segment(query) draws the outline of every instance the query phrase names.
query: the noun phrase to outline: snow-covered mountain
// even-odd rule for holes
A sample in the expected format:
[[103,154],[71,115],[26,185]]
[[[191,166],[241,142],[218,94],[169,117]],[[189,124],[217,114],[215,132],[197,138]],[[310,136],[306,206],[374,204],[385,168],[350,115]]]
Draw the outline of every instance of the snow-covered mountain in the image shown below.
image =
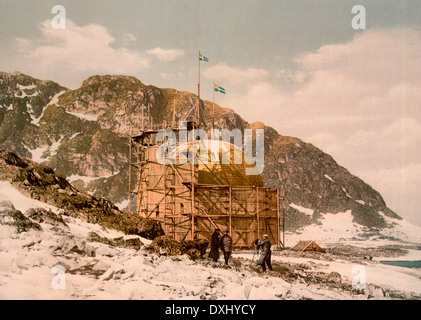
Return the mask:
[[[127,207],[128,189],[128,136],[131,130],[139,129],[142,110],[149,110],[154,124],[171,123],[175,102],[176,120],[187,114],[198,98],[194,94],[168,89],[163,89],[144,84],[136,78],[123,76],[94,76],[84,81],[79,89],[69,90],[53,82],[38,80],[20,73],[0,73],[0,148],[25,156],[52,168],[80,190],[111,201],[121,208]],[[355,224],[359,225],[359,236],[369,236],[380,230],[393,228],[401,223],[401,218],[386,205],[380,194],[360,179],[338,164],[332,157],[316,147],[297,138],[284,136],[262,123],[249,123],[233,111],[216,105],[215,110],[215,128],[238,129],[252,128],[265,130],[265,167],[262,177],[266,186],[280,188],[286,191],[286,229],[292,231],[319,224],[333,215],[350,216],[348,230]],[[210,126],[212,105],[209,101],[201,101],[201,127],[207,130]]]

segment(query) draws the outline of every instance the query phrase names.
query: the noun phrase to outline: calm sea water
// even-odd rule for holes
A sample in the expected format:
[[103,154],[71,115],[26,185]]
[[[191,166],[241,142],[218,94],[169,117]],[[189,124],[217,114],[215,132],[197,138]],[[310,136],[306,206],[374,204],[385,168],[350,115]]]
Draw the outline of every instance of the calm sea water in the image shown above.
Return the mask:
[[421,260],[418,260],[414,261],[379,261],[383,264],[387,265],[404,267],[409,268],[421,268]]

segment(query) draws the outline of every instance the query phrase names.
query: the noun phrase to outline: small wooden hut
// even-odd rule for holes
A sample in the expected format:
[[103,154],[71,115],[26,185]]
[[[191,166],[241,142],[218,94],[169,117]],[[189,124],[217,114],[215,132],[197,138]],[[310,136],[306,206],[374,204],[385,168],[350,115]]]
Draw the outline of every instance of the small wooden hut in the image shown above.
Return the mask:
[[324,253],[326,252],[325,249],[324,249],[313,240],[308,240],[304,241],[299,241],[292,249],[292,250],[297,251],[311,251],[315,252]]

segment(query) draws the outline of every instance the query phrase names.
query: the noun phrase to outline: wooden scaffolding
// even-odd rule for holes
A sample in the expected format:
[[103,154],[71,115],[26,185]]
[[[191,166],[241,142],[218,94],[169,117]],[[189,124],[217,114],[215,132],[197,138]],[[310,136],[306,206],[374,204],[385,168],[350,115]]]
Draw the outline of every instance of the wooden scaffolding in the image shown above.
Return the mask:
[[[135,136],[131,136],[131,153],[136,160],[129,165],[136,167],[136,182],[134,191],[129,185],[130,193],[136,194],[136,211],[139,216],[160,220],[166,235],[178,240],[206,239],[210,240],[215,229],[228,230],[233,240],[233,247],[238,248],[249,248],[253,246],[255,239],[262,239],[263,234],[267,234],[272,244],[284,247],[284,210],[280,210],[279,201],[281,196],[278,188],[268,188],[261,186],[251,186],[212,184],[201,183],[198,164],[189,163],[172,163],[160,164],[156,157],[158,148],[161,144],[156,142],[156,136],[160,128],[144,130]],[[195,122],[191,121],[186,126],[187,130],[193,130],[197,128]],[[178,135],[179,127],[170,127],[174,132]]]

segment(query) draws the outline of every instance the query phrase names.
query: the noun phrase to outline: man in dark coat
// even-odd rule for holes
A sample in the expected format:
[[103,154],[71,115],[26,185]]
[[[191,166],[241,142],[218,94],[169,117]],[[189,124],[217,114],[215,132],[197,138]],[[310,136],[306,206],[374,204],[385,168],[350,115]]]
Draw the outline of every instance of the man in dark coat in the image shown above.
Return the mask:
[[267,265],[268,269],[272,271],[271,258],[271,244],[269,240],[267,235],[263,235],[263,241],[260,241],[257,245],[257,247],[261,249],[261,254],[258,261],[258,264],[262,266],[263,271],[266,271],[266,267]]
[[220,241],[220,246],[223,253],[224,254],[225,264],[228,265],[228,261],[230,257],[232,250],[232,238],[228,235],[228,231],[224,231],[224,235],[222,237]]
[[211,242],[211,246],[209,256],[209,258],[213,259],[216,263],[219,258],[219,246],[220,242],[219,235],[220,229],[215,229],[214,233],[212,235]]

